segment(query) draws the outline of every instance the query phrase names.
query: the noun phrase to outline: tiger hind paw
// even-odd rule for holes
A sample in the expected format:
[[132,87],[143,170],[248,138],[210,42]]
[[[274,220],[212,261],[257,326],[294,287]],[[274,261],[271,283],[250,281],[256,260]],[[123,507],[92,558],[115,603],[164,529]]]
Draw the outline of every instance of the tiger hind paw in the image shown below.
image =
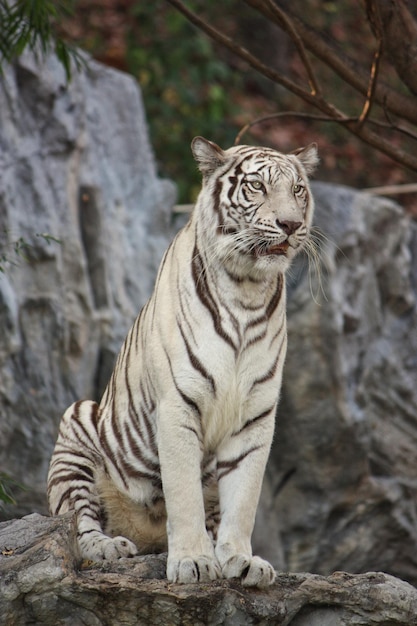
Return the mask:
[[125,557],[134,557],[138,552],[136,545],[131,541],[123,536],[109,537],[99,531],[95,531],[84,535],[79,538],[79,543],[82,556],[86,559],[97,561],[107,560],[112,561]]

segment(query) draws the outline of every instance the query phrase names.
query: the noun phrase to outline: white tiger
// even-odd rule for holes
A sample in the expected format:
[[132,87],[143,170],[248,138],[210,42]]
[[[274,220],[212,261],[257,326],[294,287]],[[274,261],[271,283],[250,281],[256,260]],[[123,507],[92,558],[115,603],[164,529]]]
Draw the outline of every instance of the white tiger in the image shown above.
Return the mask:
[[162,260],[153,295],[142,310],[126,338],[100,405],[89,401],[76,402],[64,413],[48,476],[48,497],[52,515],[76,510],[79,546],[83,557],[97,561],[168,549],[167,580],[184,583],[240,576],[243,585],[264,587],[274,582],[275,571],[267,561],[252,555],[251,537],[264,471],[274,431],[274,420],[286,350],[285,271],[308,237],[313,213],[313,201],[307,178],[318,162],[315,143],[286,156],[269,148],[240,146],[224,150],[200,136],[192,141],[192,151],[203,175],[203,186],[190,220],[173,241]]

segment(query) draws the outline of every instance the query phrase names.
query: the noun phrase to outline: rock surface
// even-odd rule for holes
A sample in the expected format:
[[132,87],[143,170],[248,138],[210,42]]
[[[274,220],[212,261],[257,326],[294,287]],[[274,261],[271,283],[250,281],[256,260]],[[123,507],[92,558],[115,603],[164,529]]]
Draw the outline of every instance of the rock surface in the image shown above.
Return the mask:
[[[53,56],[39,67],[28,54],[7,70],[0,82],[0,249],[14,264],[2,263],[5,271],[0,276],[0,469],[28,487],[13,515],[46,510],[45,479],[61,413],[77,398],[99,398],[111,372],[115,358],[128,329],[151,291],[160,259],[172,236],[171,208],[175,200],[175,189],[172,183],[157,178],[153,154],[149,143],[141,95],[136,82],[129,76],[90,61],[86,72],[76,73],[67,87],[62,66]],[[24,249],[26,260],[15,256],[12,245],[22,237],[31,245]],[[49,242],[40,235],[47,233],[59,239],[62,243]]]
[[417,624],[417,590],[407,583],[383,573],[352,575],[337,571],[329,577],[307,574],[279,574],[276,583],[267,591],[243,588],[238,580],[220,581],[209,584],[182,585],[170,584],[165,580],[165,555],[137,557],[104,564],[80,563],[77,555],[74,523],[71,515],[52,519],[33,514],[20,520],[0,523],[0,616],[6,626],[21,626],[28,624],[51,626],[71,625],[106,626],[120,624],[133,625],[212,625],[243,626],[251,624],[286,626],[346,626],[397,625],[412,626]]

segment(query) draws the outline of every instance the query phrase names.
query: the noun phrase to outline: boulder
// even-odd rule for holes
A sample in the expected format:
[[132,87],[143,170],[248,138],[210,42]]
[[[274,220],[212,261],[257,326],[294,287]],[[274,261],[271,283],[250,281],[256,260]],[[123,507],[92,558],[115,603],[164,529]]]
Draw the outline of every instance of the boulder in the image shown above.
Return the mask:
[[[171,217],[176,195],[173,183],[158,179],[139,88],[133,78],[88,59],[86,70],[74,74],[71,84],[67,85],[63,68],[53,55],[38,65],[30,54],[26,54],[7,69],[0,83],[0,269],[0,410],[0,469],[28,488],[18,495],[18,506],[3,513],[3,518],[32,511],[46,511],[45,484],[49,461],[56,438],[60,415],[75,399],[100,397],[126,333],[151,291],[161,257],[173,235]],[[14,248],[23,242],[22,256],[15,255]]]
[[253,624],[284,626],[351,626],[396,625],[411,626],[417,623],[417,590],[407,583],[386,574],[377,572],[355,575],[337,572],[327,577],[310,574],[278,574],[277,580],[268,590],[244,589],[238,580],[221,580],[210,583],[182,585],[168,583],[165,577],[166,555],[152,555],[102,563],[80,562],[77,551],[74,520],[71,514],[54,519],[33,514],[22,519],[0,523],[0,614],[6,626],[21,626],[25,624],[48,626],[74,625],[105,626],[122,624],[136,626],[154,624],[170,626],[178,625],[243,626]]

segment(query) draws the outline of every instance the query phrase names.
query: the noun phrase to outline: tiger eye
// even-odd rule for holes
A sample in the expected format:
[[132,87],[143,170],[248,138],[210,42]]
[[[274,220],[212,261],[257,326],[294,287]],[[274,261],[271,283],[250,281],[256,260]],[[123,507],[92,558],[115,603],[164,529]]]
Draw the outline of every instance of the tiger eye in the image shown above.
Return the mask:
[[262,182],[258,181],[254,180],[256,181],[249,181],[249,185],[254,189],[258,191],[263,190],[264,188],[264,186]]

